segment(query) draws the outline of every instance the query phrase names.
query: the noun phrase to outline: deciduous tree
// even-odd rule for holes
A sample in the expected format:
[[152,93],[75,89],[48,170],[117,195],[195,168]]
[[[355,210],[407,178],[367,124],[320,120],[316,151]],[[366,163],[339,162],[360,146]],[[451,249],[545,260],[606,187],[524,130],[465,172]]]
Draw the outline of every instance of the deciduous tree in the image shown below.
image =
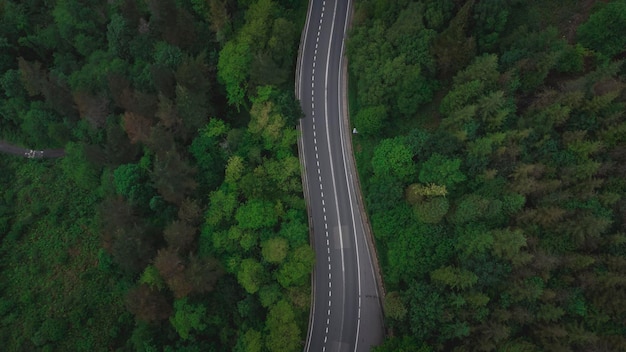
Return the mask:
[[134,314],[138,320],[141,320],[147,322],[157,322],[168,318],[172,313],[172,307],[163,294],[159,291],[145,284],[142,284],[130,290],[126,299],[126,305],[130,312]]

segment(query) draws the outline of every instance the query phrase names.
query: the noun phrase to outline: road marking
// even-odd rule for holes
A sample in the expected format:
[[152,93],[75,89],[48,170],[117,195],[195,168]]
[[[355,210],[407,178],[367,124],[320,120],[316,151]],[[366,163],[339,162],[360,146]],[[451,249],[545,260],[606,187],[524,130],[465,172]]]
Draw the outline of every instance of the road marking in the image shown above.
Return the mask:
[[[314,138],[314,144],[317,144],[316,138]],[[318,158],[318,155],[316,155],[316,158]],[[315,130],[314,133],[315,135]]]
[[315,152],[319,151],[317,150],[317,146],[315,146]]
[[329,270],[331,270],[331,264],[329,264],[328,267]]
[[[338,114],[340,122],[339,127],[341,139],[342,158],[344,166],[345,178],[347,184],[348,196],[349,201],[353,227],[353,233],[355,244],[357,248],[356,252],[358,297],[359,297],[357,310],[358,314],[354,351],[355,352],[359,349],[358,348],[360,329],[361,306],[362,306],[361,298],[362,294],[360,261],[358,247],[358,240],[353,200],[352,201],[353,193],[350,186],[352,184],[351,179],[352,174],[348,175],[348,168],[345,156],[346,151],[345,146],[346,142],[344,138],[345,134],[343,130],[343,112],[341,104],[338,108]],[[339,71],[337,83],[338,92],[342,92],[342,83],[343,69],[342,71],[345,45],[345,40],[341,44],[339,59]],[[343,34],[345,38],[347,30],[348,16],[345,16],[343,26]],[[370,264],[372,266],[369,250],[369,246],[365,245]],[[350,13],[351,2],[348,1],[346,14]],[[372,268],[372,277],[374,272],[373,267]],[[377,278],[373,277],[375,283],[376,279]],[[331,30],[331,38],[332,36],[332,28]],[[363,224],[361,221],[361,227]]]
[[[322,204],[324,207],[325,203],[324,199],[320,200],[322,201]],[[320,183],[321,181],[321,176],[320,178]]]
[[[319,160],[317,160],[316,162],[318,169],[320,165],[319,163]],[[321,176],[320,178],[320,183],[321,181]]]
[[[334,9],[332,16],[330,34],[331,41],[329,41],[328,45],[326,61],[324,87],[324,113],[326,117],[325,121],[328,150],[330,161],[331,178],[335,200],[335,206],[337,214],[337,220],[339,227],[339,241],[343,246],[343,233],[341,223],[341,218],[338,205],[339,204],[333,164],[333,155],[331,151],[330,137],[329,135],[328,102],[328,87],[329,79],[330,57],[332,40],[334,37],[335,22],[337,11],[338,1],[335,1]],[[340,313],[341,319],[340,317],[339,338],[341,339],[343,332],[343,325],[345,318],[345,313],[342,309]],[[341,251],[341,262],[342,274],[345,275],[345,260],[343,251]],[[344,294],[345,292],[345,276],[343,281],[341,280]],[[345,294],[341,296],[342,303],[345,304],[346,299]],[[342,43],[342,52],[339,54],[343,54],[343,40]],[[345,19],[343,33],[345,34]],[[343,146],[343,138],[341,138],[342,148]],[[339,122],[341,130],[341,119]],[[357,331],[357,341],[358,339],[358,329]],[[338,85],[341,83],[338,79]],[[344,160],[344,168],[345,166],[345,158]]]
[[325,193],[321,192],[321,197],[324,198],[324,194]]
[[326,231],[328,227],[326,226],[328,226],[325,222],[324,226],[325,224],[325,226]]
[[[302,52],[306,52],[306,44],[308,41],[307,37],[308,35],[311,22],[311,15],[313,7],[313,1],[311,1],[308,8],[304,33],[304,36],[302,46]],[[298,71],[298,77],[299,81],[296,90],[297,98],[301,99],[302,89],[302,82],[301,67]],[[312,331],[309,331],[306,342],[305,351],[309,352],[311,340],[312,335]],[[314,314],[311,314],[310,321],[310,325],[314,326],[315,323]],[[302,64],[302,55],[300,54],[298,58],[299,64]],[[315,302],[313,299],[311,310],[314,311],[315,309]],[[302,149],[304,152],[304,142],[301,138],[301,142]],[[323,352],[327,350],[325,344],[323,347]],[[313,62],[313,67],[315,67],[315,59]],[[303,160],[305,158],[303,153]],[[300,128],[302,125],[300,123]]]
[[316,131],[313,131],[313,135],[315,139],[316,137]]
[[327,221],[326,215],[324,215],[324,221]]
[[323,207],[323,212],[326,213],[326,209],[327,208]]

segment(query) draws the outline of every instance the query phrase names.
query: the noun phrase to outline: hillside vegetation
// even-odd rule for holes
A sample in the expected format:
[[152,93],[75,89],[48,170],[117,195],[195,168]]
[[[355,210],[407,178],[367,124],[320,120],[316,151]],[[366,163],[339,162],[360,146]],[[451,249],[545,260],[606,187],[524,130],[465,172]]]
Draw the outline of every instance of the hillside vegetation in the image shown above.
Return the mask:
[[626,1],[603,2],[582,1],[450,0],[391,1],[357,0],[355,16],[348,49],[350,63],[352,124],[360,131],[354,138],[357,161],[381,262],[386,289],[385,316],[390,338],[376,351],[626,351],[626,149],[625,88]]
[[53,160],[36,160],[0,155],[0,293],[0,337],[4,351],[301,351],[308,321],[311,270],[314,258],[309,242],[296,142],[296,124],[302,113],[293,95],[293,70],[307,2],[282,0],[118,0],[108,1],[84,0],[0,0],[0,138],[32,149],[65,148],[66,157]]

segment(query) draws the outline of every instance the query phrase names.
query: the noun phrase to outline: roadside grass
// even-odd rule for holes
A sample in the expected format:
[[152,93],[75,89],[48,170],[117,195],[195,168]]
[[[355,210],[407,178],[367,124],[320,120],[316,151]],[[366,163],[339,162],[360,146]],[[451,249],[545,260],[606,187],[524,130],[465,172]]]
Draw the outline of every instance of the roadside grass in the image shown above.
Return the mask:
[[[361,184],[365,189],[367,183],[365,182],[368,178],[369,162],[373,154],[373,150],[379,138],[367,137],[357,133],[358,134],[352,134],[352,140],[355,160]],[[359,108],[357,100],[357,88],[355,76],[351,74],[348,68],[348,85],[347,89],[348,101],[348,108],[350,119],[350,129],[354,128],[353,119]]]

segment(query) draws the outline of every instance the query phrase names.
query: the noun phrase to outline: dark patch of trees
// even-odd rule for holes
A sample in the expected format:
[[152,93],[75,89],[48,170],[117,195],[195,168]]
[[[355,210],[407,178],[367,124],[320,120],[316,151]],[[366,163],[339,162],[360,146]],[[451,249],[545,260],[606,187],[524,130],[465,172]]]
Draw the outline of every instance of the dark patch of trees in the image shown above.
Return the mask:
[[293,72],[306,2],[263,0],[248,1],[218,0],[181,2],[172,0],[60,1],[7,1],[0,2],[0,137],[14,143],[40,149],[65,148],[66,156],[56,161],[28,161],[2,156],[2,197],[0,208],[2,286],[0,331],[7,350],[86,350],[299,351],[306,332],[313,253],[308,244],[308,233],[296,145],[296,125],[302,113],[293,95]]

